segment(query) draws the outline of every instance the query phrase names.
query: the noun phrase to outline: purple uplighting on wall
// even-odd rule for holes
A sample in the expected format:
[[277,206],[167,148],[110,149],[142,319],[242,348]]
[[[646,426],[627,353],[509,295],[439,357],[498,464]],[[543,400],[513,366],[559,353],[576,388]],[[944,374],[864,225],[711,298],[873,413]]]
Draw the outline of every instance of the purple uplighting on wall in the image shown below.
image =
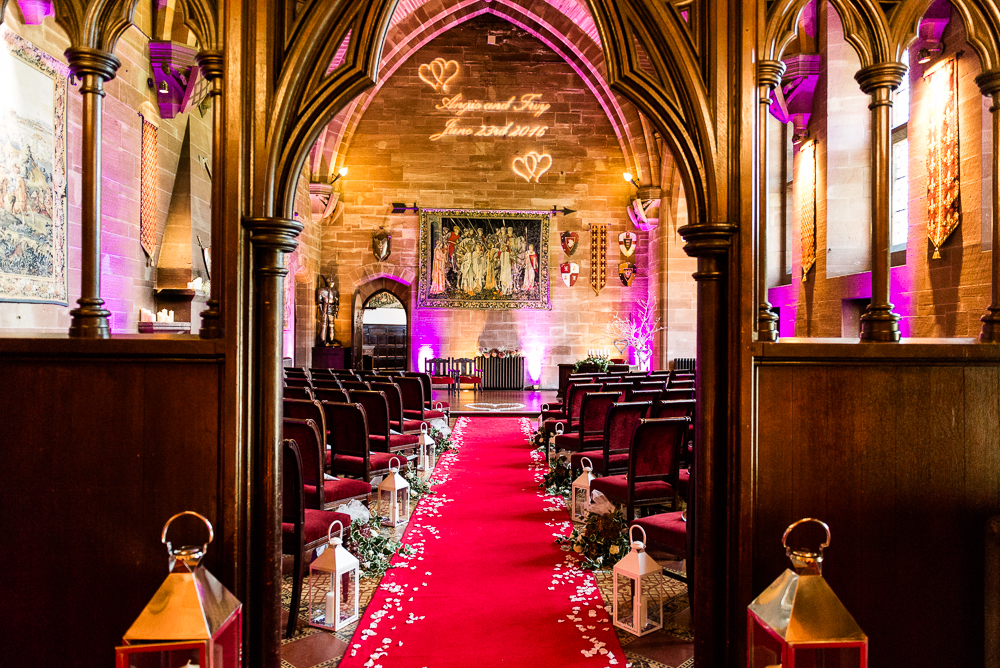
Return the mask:
[[542,362],[545,355],[546,348],[544,342],[535,340],[528,343],[525,348],[524,354],[526,358],[526,370],[530,384],[535,385],[541,383],[542,369]]

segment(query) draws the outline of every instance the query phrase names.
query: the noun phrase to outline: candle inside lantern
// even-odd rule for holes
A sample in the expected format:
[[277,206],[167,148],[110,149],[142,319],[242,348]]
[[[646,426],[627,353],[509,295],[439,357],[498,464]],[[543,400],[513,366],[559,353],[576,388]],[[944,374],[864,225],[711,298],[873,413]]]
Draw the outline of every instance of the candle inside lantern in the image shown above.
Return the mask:
[[334,592],[330,590],[325,597],[325,625],[334,625],[336,622],[336,596]]

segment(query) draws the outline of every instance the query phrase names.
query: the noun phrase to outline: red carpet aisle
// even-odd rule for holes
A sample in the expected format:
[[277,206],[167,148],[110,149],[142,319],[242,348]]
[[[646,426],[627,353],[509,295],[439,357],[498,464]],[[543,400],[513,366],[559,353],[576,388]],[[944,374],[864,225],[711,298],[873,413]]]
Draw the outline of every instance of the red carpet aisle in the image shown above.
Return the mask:
[[409,556],[398,555],[371,602],[340,665],[344,668],[433,668],[541,665],[547,668],[625,666],[624,656],[592,576],[575,568],[575,559],[553,543],[554,531],[569,532],[562,510],[554,517],[557,506],[538,496],[527,437],[529,420],[513,418],[461,418],[455,428],[461,451],[444,457],[447,480],[434,488],[436,495],[427,495],[412,517],[403,542],[413,548]]

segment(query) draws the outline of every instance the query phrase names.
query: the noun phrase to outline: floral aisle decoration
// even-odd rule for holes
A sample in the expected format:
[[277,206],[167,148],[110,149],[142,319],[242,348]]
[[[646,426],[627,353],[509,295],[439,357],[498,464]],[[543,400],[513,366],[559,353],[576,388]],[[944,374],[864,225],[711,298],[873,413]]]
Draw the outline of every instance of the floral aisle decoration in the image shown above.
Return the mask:
[[351,523],[350,529],[344,539],[343,546],[360,561],[361,569],[361,577],[366,578],[381,578],[390,567],[390,561],[401,545],[400,541],[396,539],[394,530],[382,530],[380,517],[376,513],[371,515],[370,519],[366,521],[357,520]]
[[451,435],[445,435],[439,430],[431,426],[429,432],[436,445],[437,456],[439,457],[446,452],[457,451],[458,447]]
[[424,479],[413,465],[408,465],[401,473],[403,477],[409,485],[411,501],[415,503],[425,494],[434,494],[432,487],[438,483],[437,479],[431,478]]
[[571,549],[582,557],[583,567],[590,570],[599,570],[610,569],[630,548],[627,536],[628,524],[621,509],[616,507],[601,513],[602,508],[596,508],[597,504],[592,504],[591,510],[587,516],[584,524],[574,527],[570,535],[555,539],[556,543]]
[[480,346],[477,350],[480,356],[485,357],[503,358],[510,357],[517,357],[522,356],[522,351],[516,348],[510,349],[504,347],[492,348]]
[[570,462],[564,456],[549,461],[549,470],[545,475],[540,486],[544,488],[547,494],[551,496],[560,496],[564,498],[568,498],[571,491],[572,482]]
[[640,371],[648,371],[653,351],[653,338],[655,333],[668,329],[659,325],[660,319],[657,315],[657,303],[655,299],[637,300],[633,312],[624,319],[616,310],[612,315],[612,320],[606,327],[606,332],[611,339],[624,341],[625,345],[632,347],[635,353]]
[[573,372],[577,372],[582,366],[595,366],[603,373],[607,372],[611,364],[611,361],[609,356],[602,354],[592,354],[587,357],[576,362],[573,368]]

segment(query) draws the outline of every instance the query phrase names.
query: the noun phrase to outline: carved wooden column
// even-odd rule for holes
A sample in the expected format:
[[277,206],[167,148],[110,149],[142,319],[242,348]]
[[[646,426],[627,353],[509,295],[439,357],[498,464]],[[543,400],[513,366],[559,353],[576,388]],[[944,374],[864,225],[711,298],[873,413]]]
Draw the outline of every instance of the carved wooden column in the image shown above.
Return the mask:
[[77,308],[70,311],[72,318],[69,336],[81,338],[110,338],[109,313],[100,294],[101,272],[100,268],[101,246],[101,184],[102,180],[101,159],[103,84],[115,77],[120,61],[110,53],[85,47],[66,49],[70,72],[81,79],[80,91],[82,98],[81,213],[81,293]]
[[207,309],[201,313],[202,321],[199,335],[203,338],[222,338],[224,331],[222,324],[222,300],[226,260],[226,250],[223,244],[224,238],[224,211],[222,205],[224,194],[224,180],[222,176],[223,131],[224,116],[222,106],[222,83],[224,58],[221,51],[202,51],[195,57],[202,74],[211,84],[210,94],[213,99],[213,108],[212,181],[211,188],[211,258],[212,262],[210,288],[210,297],[206,305]]
[[678,230],[686,242],[684,251],[698,259],[698,268],[694,276],[697,283],[697,357],[696,393],[698,398],[695,418],[696,440],[689,511],[689,526],[693,530],[694,553],[688,560],[690,581],[698,598],[694,607],[695,651],[699,666],[725,666],[729,652],[723,639],[728,637],[728,484],[729,468],[727,438],[728,405],[727,401],[728,373],[727,331],[729,318],[727,286],[730,241],[737,227],[727,223],[686,225]]
[[867,342],[898,342],[900,338],[898,323],[900,316],[892,311],[893,305],[890,300],[891,232],[891,121],[892,93],[899,85],[907,72],[907,67],[894,61],[872,65],[861,69],[855,76],[863,92],[870,95],[871,125],[871,268],[872,296],[870,304],[861,318],[861,340]]
[[288,272],[284,265],[284,255],[297,247],[296,238],[304,226],[295,220],[273,217],[245,217],[243,223],[250,233],[253,273],[253,324],[252,383],[255,387],[250,394],[254,397],[251,440],[252,448],[249,454],[250,503],[248,553],[248,599],[247,632],[252,641],[248,643],[247,666],[279,666],[281,633],[281,479],[282,361],[283,279]]
[[780,83],[786,66],[780,61],[772,60],[762,60],[758,64],[759,113],[758,117],[759,183],[758,193],[757,254],[757,281],[758,303],[757,332],[759,341],[773,342],[778,340],[778,317],[771,308],[767,295],[768,254],[767,241],[767,215],[768,171],[767,124],[772,92]]
[[981,73],[975,80],[983,95],[991,97],[993,102],[990,108],[992,120],[992,170],[991,177],[992,199],[992,268],[991,277],[992,295],[991,304],[986,315],[981,318],[983,325],[979,338],[982,342],[993,343],[1000,343],[1000,71],[992,70]]

